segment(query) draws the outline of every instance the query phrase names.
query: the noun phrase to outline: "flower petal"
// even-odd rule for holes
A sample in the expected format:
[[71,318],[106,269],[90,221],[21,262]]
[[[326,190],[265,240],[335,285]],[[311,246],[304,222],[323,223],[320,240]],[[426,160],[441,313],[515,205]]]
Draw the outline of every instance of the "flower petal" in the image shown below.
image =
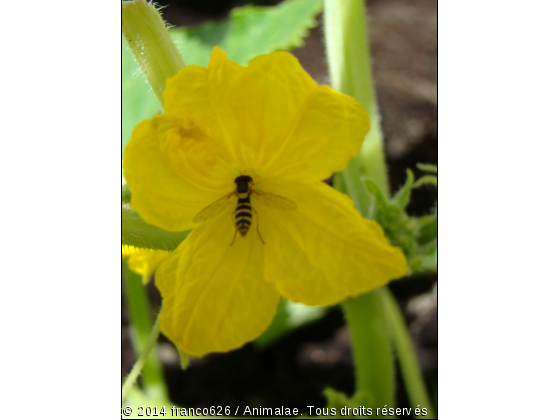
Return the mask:
[[291,53],[279,52],[257,57],[245,68],[230,61],[222,50],[214,48],[207,70],[196,66],[187,66],[169,81],[164,95],[166,111],[181,111],[187,113],[197,125],[208,128],[207,134],[243,168],[254,168],[266,176],[282,176],[289,179],[308,180],[321,180],[344,168],[350,158],[357,155],[369,126],[369,120],[363,107],[353,98],[339,93],[326,86],[320,86],[303,70],[298,61]]
[[294,124],[292,130],[286,137],[282,146],[275,155],[269,157],[261,171],[273,177],[302,182],[319,181],[327,178],[335,172],[342,171],[350,159],[357,156],[365,136],[369,130],[369,119],[365,110],[354,98],[342,94],[327,86],[321,86],[307,97],[305,107],[301,109],[299,118]]
[[181,112],[190,117],[199,126],[204,128],[206,132],[222,150],[226,151],[240,165],[238,153],[242,145],[238,142],[239,133],[231,133],[237,125],[236,117],[232,117],[224,99],[228,86],[236,80],[246,69],[228,59],[223,51],[216,47],[210,59],[210,69],[193,65],[181,69],[175,76],[168,80],[164,94],[165,111]]
[[131,139],[124,152],[123,161],[124,176],[132,193],[131,204],[145,221],[169,231],[183,231],[193,228],[192,218],[205,206],[232,191],[234,187],[227,158],[217,150],[216,146],[190,121],[171,113],[167,113],[144,121],[135,127]]
[[138,248],[126,245],[122,245],[122,258],[128,258],[127,262],[130,270],[142,276],[144,284],[148,282],[154,272],[161,262],[171,254],[171,252],[162,250],[157,250]]
[[273,319],[280,296],[275,286],[263,280],[263,246],[256,232],[252,228],[246,237],[236,236],[235,242],[230,245],[235,233],[230,211],[225,211],[210,223],[195,227],[188,237],[162,264],[156,273],[156,284],[164,298],[160,322],[161,331],[184,353],[195,356],[200,356],[212,352],[225,352],[235,349],[256,338],[265,330]]
[[356,296],[406,274],[407,268],[406,259],[401,249],[390,245],[378,223],[362,218],[348,197],[321,183],[308,186],[277,187],[274,192],[296,202],[299,208],[293,211],[282,211],[266,205],[256,196],[254,205],[260,216],[260,230],[265,242],[265,279],[275,283],[282,295],[293,301],[313,305],[325,305],[337,303],[350,296]]

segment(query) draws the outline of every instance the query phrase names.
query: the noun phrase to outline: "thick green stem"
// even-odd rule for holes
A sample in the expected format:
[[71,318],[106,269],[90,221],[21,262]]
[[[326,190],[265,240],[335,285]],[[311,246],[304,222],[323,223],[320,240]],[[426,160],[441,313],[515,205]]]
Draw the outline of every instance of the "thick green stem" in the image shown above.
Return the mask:
[[345,314],[352,341],[354,361],[356,372],[356,392],[366,393],[373,399],[372,404],[376,407],[382,408],[383,406],[394,407],[394,382],[395,372],[386,316],[380,292],[377,290],[359,297],[349,299],[342,304]]
[[[325,34],[330,75],[333,87],[341,92],[355,97],[365,108],[369,114],[371,127],[365,139],[358,157],[352,160],[344,171],[335,178],[335,187],[351,197],[362,214],[369,218],[373,213],[373,200],[367,192],[361,178],[365,176],[371,178],[387,193],[388,187],[384,158],[381,131],[375,99],[366,32],[364,5],[363,0],[325,0]],[[344,310],[353,345],[354,359],[356,371],[356,392],[366,393],[372,397],[375,407],[394,407],[395,378],[394,371],[394,364],[384,308],[379,291],[374,291],[354,299],[349,299],[342,305]]]
[[[424,381],[420,366],[415,353],[413,343],[408,332],[408,329],[399,307],[389,290],[385,289],[379,290],[385,309],[391,332],[392,340],[397,354],[402,375],[411,406],[415,408],[419,406],[428,410],[427,418],[435,418],[436,413],[433,411],[430,400]],[[427,416],[415,416],[418,418],[423,418]]]
[[[384,154],[382,131],[377,106],[367,38],[364,0],[325,0],[325,33],[328,62],[333,87],[339,91],[355,97],[367,110],[371,126],[358,157],[350,162],[345,171],[335,177],[335,187],[351,197],[362,214],[370,219],[373,215],[373,202],[360,178],[365,177],[374,180],[385,196],[390,197]],[[346,301],[343,305],[353,342],[357,381],[357,392],[362,391],[373,393],[375,405],[380,408],[386,403],[390,408],[394,402],[394,368],[389,337],[390,328],[406,385],[411,401],[431,410],[422,378],[406,325],[388,289],[380,289],[364,296]]]
[[133,344],[138,360],[127,378],[123,387],[123,401],[130,388],[136,381],[138,376],[142,371],[143,379],[143,388],[146,395],[159,399],[167,398],[167,391],[162,371],[156,352],[153,348],[159,334],[158,322],[152,327],[152,317],[145,286],[142,283],[141,277],[129,269],[127,264],[123,260],[124,268],[124,285],[125,293],[131,326],[130,330]]
[[149,83],[163,106],[163,94],[167,79],[175,75],[185,64],[177,48],[170,37],[167,27],[155,5],[145,0],[122,1],[122,31],[133,53]]
[[364,141],[359,156],[351,161],[345,171],[338,175],[343,178],[346,191],[355,201],[358,208],[364,216],[371,216],[373,200],[366,192],[360,178],[365,177],[373,179],[388,197],[389,188],[385,164],[382,133],[376,101],[366,29],[365,6],[363,0],[325,0],[325,15],[324,20],[327,55],[332,85],[336,90],[354,97],[362,104],[367,111],[370,118],[371,128]]

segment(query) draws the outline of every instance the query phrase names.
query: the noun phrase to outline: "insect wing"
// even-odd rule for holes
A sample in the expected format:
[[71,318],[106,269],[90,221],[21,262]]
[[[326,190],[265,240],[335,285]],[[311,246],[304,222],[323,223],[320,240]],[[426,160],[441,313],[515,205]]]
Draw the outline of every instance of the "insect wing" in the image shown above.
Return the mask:
[[254,191],[265,204],[273,208],[281,210],[293,210],[297,209],[297,205],[292,201],[284,197],[275,194],[258,191]]
[[232,194],[229,194],[209,205],[203,209],[194,217],[193,222],[196,223],[205,221],[211,219],[215,217],[219,214],[227,207],[229,203],[229,199]]

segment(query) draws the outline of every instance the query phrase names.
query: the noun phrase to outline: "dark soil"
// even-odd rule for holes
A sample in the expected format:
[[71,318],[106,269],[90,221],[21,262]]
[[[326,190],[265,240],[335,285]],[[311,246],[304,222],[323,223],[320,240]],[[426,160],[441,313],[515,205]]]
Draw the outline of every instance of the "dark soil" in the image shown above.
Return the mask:
[[[354,381],[349,338],[340,308],[332,308],[325,318],[298,330],[266,349],[260,351],[249,344],[237,351],[194,359],[186,372],[180,370],[178,357],[173,346],[164,337],[160,338],[160,358],[164,366],[171,402],[184,407],[208,407],[214,405],[285,406],[303,409],[308,405],[322,406],[326,403],[321,393],[328,387],[352,395]],[[383,126],[392,189],[396,190],[404,181],[406,168],[415,168],[416,162],[437,163],[437,0],[373,0],[367,2],[371,51]],[[436,280],[435,275],[423,278],[407,279],[392,283],[390,287],[405,311],[429,388],[433,390],[437,385],[437,303],[432,290]],[[187,1],[169,1],[164,13],[166,20],[175,25],[194,25],[208,19],[217,20],[226,16],[231,7],[248,3],[234,0],[211,1],[191,0]],[[320,83],[328,84],[328,73],[324,50],[322,29],[320,25],[312,31],[304,47],[294,51],[305,69]],[[425,214],[432,208],[437,197],[436,190],[427,188],[414,192],[409,211],[415,215]],[[128,333],[128,316],[123,302],[122,329],[122,372],[124,376],[135,362]],[[155,315],[160,302],[158,290],[152,284],[149,288]],[[409,406],[399,377],[398,390],[399,406]],[[279,1],[261,1],[254,4],[269,5]]]

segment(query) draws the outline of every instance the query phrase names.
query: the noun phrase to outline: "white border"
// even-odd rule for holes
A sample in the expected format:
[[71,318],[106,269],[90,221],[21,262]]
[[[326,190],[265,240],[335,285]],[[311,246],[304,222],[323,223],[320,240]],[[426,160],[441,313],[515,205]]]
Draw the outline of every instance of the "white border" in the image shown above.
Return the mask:
[[2,417],[9,418],[48,412],[62,418],[95,418],[118,415],[120,390],[121,297],[120,260],[120,91],[120,2],[32,1],[5,9],[0,22],[2,100],[0,162],[0,201],[2,276],[2,304],[0,308],[3,325],[1,350],[3,395]]
[[560,277],[557,266],[560,247],[558,165],[560,154],[559,114],[560,110],[560,26],[558,22],[560,7],[556,2],[476,1],[467,3],[440,1],[439,6],[439,181],[438,185],[439,333],[439,419],[503,418],[546,418],[555,415],[560,369],[559,318]]

